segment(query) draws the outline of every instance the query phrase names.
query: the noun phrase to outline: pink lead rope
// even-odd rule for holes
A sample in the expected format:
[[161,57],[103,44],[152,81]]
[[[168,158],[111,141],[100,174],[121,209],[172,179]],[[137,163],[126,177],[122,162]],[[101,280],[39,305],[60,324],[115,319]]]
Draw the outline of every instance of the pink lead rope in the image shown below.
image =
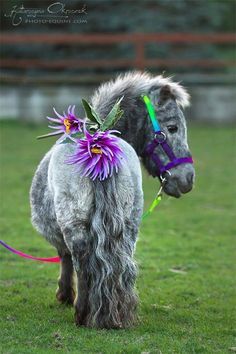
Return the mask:
[[0,240],[0,244],[7,249],[13,253],[16,254],[21,257],[26,258],[33,260],[44,262],[59,263],[61,262],[60,257],[52,257],[46,258],[36,257],[26,254],[11,247],[4,242],[5,241]]

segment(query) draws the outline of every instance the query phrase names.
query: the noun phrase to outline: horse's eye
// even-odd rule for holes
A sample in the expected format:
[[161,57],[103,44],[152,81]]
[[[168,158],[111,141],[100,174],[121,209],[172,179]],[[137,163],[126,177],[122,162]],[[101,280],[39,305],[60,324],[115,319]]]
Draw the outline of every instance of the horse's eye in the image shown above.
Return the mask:
[[171,125],[167,126],[167,128],[169,132],[169,133],[173,134],[177,132],[178,131],[178,127],[175,125]]

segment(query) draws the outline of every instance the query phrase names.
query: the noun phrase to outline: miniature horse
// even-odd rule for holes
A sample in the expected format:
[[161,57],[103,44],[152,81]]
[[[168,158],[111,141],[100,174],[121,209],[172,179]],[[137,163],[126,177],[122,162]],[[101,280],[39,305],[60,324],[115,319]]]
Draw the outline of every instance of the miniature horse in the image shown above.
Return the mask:
[[[144,152],[147,145],[153,138],[154,134],[144,104],[140,98],[141,94],[149,94],[155,107],[158,119],[172,149],[178,157],[189,155],[187,141],[185,120],[181,108],[188,104],[189,97],[185,90],[179,85],[161,76],[153,77],[147,74],[137,73],[129,73],[103,85],[96,92],[92,99],[92,104],[101,117],[105,117],[118,98],[124,97],[120,106],[124,111],[124,115],[117,124],[115,128],[121,132],[120,144],[126,156],[125,162],[116,174],[103,181],[82,177],[74,171],[74,166],[65,164],[65,159],[74,152],[75,146],[70,144],[60,144],[53,146],[40,163],[33,179],[30,195],[33,225],[57,250],[61,260],[61,270],[56,297],[62,303],[75,304],[75,324],[98,328],[124,328],[132,326],[135,322],[135,310],[137,306],[137,296],[135,290],[135,284],[137,269],[133,258],[143,207],[142,181],[139,156],[151,175],[159,177],[153,162]],[[193,165],[183,164],[174,168],[167,180],[164,189],[167,194],[177,197],[191,190],[194,178]],[[77,277],[77,295],[75,299],[73,278],[74,270]],[[161,159],[166,160],[164,154]]]

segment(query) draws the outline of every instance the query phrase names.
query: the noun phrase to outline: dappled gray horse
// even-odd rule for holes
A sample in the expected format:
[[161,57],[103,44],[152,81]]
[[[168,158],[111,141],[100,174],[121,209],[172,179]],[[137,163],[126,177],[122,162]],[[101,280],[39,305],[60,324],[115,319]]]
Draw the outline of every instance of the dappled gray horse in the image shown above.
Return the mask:
[[[32,182],[31,193],[32,222],[36,229],[56,248],[61,259],[61,271],[56,296],[61,303],[75,303],[75,319],[77,324],[100,328],[125,328],[134,324],[137,301],[135,290],[135,282],[137,271],[133,256],[143,208],[143,197],[140,165],[138,156],[142,158],[144,164],[151,175],[160,177],[153,161],[145,152],[145,147],[155,136],[144,104],[140,96],[144,94],[148,94],[156,108],[158,119],[176,156],[189,156],[185,120],[181,108],[187,106],[189,98],[187,93],[180,85],[160,76],[154,77],[140,73],[129,73],[101,86],[92,99],[92,104],[101,117],[105,117],[118,98],[124,96],[121,106],[125,113],[115,127],[121,132],[120,144],[126,156],[126,160],[118,173],[103,181],[97,180],[93,181],[88,177],[82,177],[74,171],[74,166],[65,164],[65,159],[75,151],[75,145],[69,144],[55,145],[45,156],[38,167]],[[167,194],[177,197],[191,190],[195,173],[191,164],[182,164],[172,169],[164,188]],[[74,302],[73,275],[74,269],[77,276],[77,296]],[[165,163],[167,158],[162,151],[158,152]]]

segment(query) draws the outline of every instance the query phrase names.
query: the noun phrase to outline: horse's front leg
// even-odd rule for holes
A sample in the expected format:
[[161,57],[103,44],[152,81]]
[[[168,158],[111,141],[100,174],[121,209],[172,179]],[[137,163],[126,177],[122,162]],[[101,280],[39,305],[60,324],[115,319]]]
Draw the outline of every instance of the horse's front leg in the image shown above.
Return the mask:
[[74,271],[71,256],[70,254],[59,254],[59,255],[61,259],[61,268],[60,275],[58,281],[58,288],[56,292],[56,296],[59,302],[64,303],[69,305],[73,304],[75,297],[74,287],[73,276]]

